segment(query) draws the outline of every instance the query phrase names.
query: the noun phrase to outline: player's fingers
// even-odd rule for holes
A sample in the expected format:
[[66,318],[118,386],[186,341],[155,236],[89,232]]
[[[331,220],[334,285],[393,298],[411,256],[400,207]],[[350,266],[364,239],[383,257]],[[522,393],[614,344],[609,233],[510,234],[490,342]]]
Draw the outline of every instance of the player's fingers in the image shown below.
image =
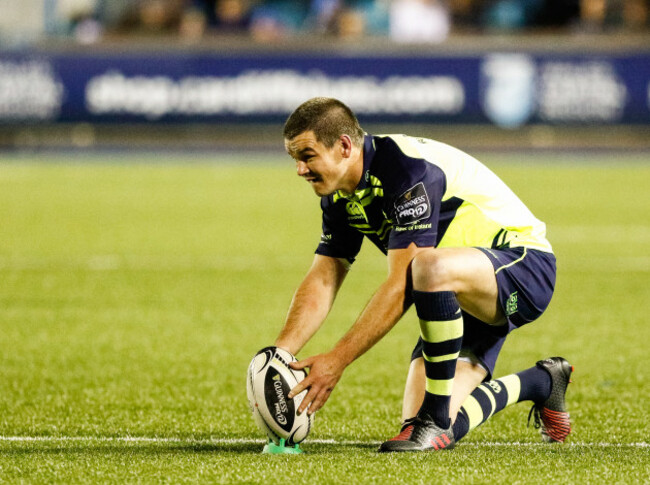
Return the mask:
[[306,395],[302,401],[298,409],[298,414],[302,414],[306,409],[308,409],[310,403],[315,399],[318,394],[318,389],[312,387]]
[[290,399],[299,394],[303,391],[311,386],[313,378],[310,376],[308,376],[300,382],[293,388],[290,391],[287,397]]
[[313,364],[314,358],[315,357],[310,357],[294,362],[290,362],[289,365],[292,369],[301,370],[299,369],[304,369],[305,367],[309,367]]
[[311,415],[318,411],[326,402],[331,394],[331,390],[326,389],[322,389],[312,403],[308,410],[308,414]]

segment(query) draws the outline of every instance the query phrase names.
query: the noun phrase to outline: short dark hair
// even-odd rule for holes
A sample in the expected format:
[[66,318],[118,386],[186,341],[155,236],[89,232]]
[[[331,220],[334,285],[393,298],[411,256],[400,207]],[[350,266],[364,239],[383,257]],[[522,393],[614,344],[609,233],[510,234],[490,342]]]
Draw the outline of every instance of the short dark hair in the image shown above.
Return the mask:
[[324,144],[327,148],[331,148],[341,135],[347,134],[355,144],[362,145],[364,132],[352,110],[339,100],[333,98],[315,97],[303,103],[290,115],[285,124],[283,133],[285,139],[290,140],[302,133],[308,131],[313,131],[317,140]]

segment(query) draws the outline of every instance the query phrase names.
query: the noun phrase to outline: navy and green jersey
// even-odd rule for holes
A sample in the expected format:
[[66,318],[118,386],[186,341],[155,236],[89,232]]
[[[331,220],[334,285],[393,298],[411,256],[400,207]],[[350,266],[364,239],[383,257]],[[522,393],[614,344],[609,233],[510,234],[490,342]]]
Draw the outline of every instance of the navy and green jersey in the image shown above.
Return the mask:
[[546,238],[546,227],[498,177],[480,162],[462,151],[434,140],[398,135],[365,135],[362,178],[353,195],[338,191],[320,199],[323,217],[321,242],[316,250],[317,254],[346,259],[352,263],[358,253],[365,235],[384,253],[391,249],[407,248],[412,242],[421,247],[482,247],[487,248],[528,247],[552,253],[552,248]]

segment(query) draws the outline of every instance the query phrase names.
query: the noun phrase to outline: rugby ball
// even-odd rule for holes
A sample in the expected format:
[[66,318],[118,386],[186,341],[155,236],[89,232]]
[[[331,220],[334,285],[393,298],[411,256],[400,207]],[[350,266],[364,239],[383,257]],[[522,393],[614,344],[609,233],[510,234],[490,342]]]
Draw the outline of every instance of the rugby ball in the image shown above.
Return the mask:
[[290,352],[276,347],[267,347],[257,353],[250,364],[247,377],[247,393],[249,404],[255,423],[275,444],[280,444],[280,439],[284,440],[286,446],[292,446],[303,441],[309,434],[313,421],[313,415],[308,415],[306,411],[299,415],[297,413],[299,406],[308,391],[305,390],[291,399],[286,398],[290,390],[306,377],[306,371],[291,369],[288,363],[298,361]]

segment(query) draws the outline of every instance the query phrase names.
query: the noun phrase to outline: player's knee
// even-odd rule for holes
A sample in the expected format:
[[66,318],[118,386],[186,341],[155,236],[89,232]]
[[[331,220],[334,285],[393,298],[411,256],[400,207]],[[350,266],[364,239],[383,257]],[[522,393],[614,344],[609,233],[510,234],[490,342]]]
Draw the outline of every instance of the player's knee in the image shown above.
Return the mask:
[[411,263],[411,267],[413,284],[414,289],[420,291],[455,291],[453,272],[450,262],[441,252],[435,250],[419,252]]

